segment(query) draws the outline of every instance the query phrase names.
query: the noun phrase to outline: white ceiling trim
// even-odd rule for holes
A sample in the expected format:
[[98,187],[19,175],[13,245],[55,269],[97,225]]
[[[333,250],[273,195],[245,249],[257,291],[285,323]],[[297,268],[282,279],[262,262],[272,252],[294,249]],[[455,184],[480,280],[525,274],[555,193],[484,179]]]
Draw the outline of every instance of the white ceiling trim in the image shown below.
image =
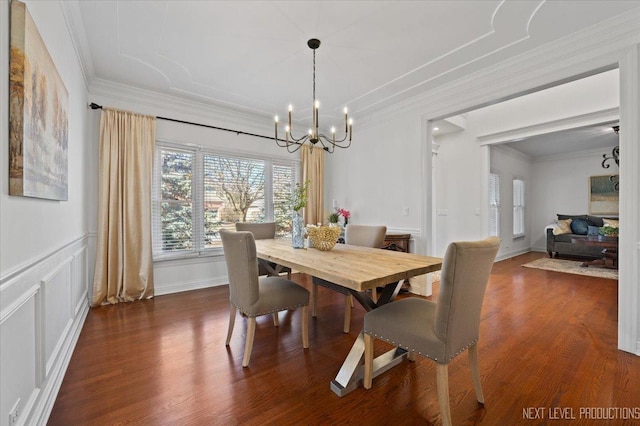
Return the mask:
[[[537,163],[557,160],[560,161],[564,161],[579,158],[593,157],[595,155],[610,154],[614,146],[608,146],[610,147],[597,148],[559,154],[555,154],[540,156],[536,157],[532,159],[532,163]],[[603,168],[603,175],[609,174],[613,173],[614,175],[618,172],[617,169],[614,174],[613,170]],[[611,170],[611,173],[607,173],[606,170]]]
[[[349,104],[356,106],[356,111],[359,113],[374,109],[379,105],[383,105],[388,103],[395,98],[402,98],[406,93],[409,97],[419,95],[419,93],[410,94],[418,91],[417,89],[445,76],[472,64],[520,43],[530,38],[529,31],[530,24],[534,17],[546,0],[541,1],[533,10],[527,18],[525,27],[524,35],[504,44],[498,46],[494,49],[472,59],[461,63],[454,67],[449,68],[445,71],[435,74],[401,90],[396,90],[390,95],[379,98],[374,102],[369,103],[363,107],[359,107],[357,102],[379,92],[384,88],[407,79],[413,76],[444,59],[462,51],[467,48],[471,48],[479,42],[491,36],[497,35],[495,22],[499,11],[504,4],[506,0],[503,0],[496,8],[492,16],[491,26],[491,30],[484,34],[462,45],[443,54],[412,70],[361,96],[350,101]],[[511,34],[505,34],[505,40],[511,38]],[[527,3],[519,3],[520,7]],[[518,29],[519,25],[513,25]]]
[[577,76],[584,74],[585,63],[589,64],[588,69],[599,70],[611,69],[631,44],[640,43],[640,10],[635,10],[624,15],[605,21],[579,32],[532,50],[527,53],[499,63],[422,94],[381,109],[359,118],[358,125],[363,127],[392,119],[400,115],[421,111],[421,115],[429,119],[437,120],[516,97],[527,92],[513,93],[513,87],[528,87],[528,93],[558,84],[558,63],[562,63],[566,81],[572,80]]
[[619,121],[619,107],[612,108],[551,121],[495,133],[486,135],[481,135],[477,137],[477,141],[482,145],[487,145],[498,144],[545,134],[582,127],[599,124],[614,122]]
[[161,116],[165,115],[164,111],[168,109],[172,110],[172,116],[167,118],[180,119],[194,122],[194,117],[200,119],[202,123],[221,127],[234,125],[243,126],[242,131],[250,131],[256,133],[262,133],[266,136],[270,136],[273,131],[273,121],[263,115],[252,114],[244,110],[235,110],[181,97],[139,88],[109,81],[95,78],[90,86],[89,97],[98,97],[123,101],[129,104],[139,105],[141,111],[134,111],[140,113]]
[[85,28],[84,23],[80,16],[80,11],[76,0],[72,0],[64,1],[60,0],[60,5],[67,29],[70,36],[86,87],[89,88],[91,82],[91,78],[95,75],[95,69],[91,55]]

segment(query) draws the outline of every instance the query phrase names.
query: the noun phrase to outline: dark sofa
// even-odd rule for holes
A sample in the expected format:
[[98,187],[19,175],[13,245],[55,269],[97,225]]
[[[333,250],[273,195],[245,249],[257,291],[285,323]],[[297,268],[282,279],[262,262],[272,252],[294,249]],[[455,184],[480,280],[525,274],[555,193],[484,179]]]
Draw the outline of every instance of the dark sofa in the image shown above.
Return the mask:
[[[553,235],[553,229],[546,229],[547,247],[547,251],[550,257],[558,257],[558,255],[574,256],[596,258],[602,257],[602,247],[579,244],[572,243],[572,238],[580,237],[581,238],[587,238],[586,231],[584,234],[582,227],[572,223],[572,229],[574,233],[569,233],[558,235]],[[587,215],[564,215],[558,214],[558,220],[573,219],[571,220],[580,219],[581,225],[588,224],[588,226],[601,227],[604,225],[603,219],[612,219],[617,220],[617,217],[602,217]],[[580,231],[580,233],[575,233],[576,231]]]

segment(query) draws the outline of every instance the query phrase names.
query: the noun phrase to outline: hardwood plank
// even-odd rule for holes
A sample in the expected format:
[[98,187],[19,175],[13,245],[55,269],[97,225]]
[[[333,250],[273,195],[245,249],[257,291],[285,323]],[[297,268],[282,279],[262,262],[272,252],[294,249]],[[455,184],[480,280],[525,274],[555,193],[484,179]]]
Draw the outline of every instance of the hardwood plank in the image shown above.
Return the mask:
[[331,251],[321,251],[313,248],[307,249],[294,249],[286,239],[263,239],[255,241],[258,257],[331,282],[359,291],[368,290],[394,282],[435,271],[441,268],[442,259],[438,258],[408,253],[342,244],[338,244]]
[[[371,390],[360,388],[340,399],[328,388],[362,326],[364,311],[358,304],[352,310],[352,326],[349,335],[342,332],[344,295],[322,288],[318,290],[319,317],[309,320],[310,348],[303,351],[300,324],[301,309],[279,313],[280,327],[274,327],[271,316],[258,318],[250,367],[241,368],[246,321],[238,316],[229,348],[225,347],[229,311],[227,286],[223,286],[157,297],[151,300],[92,309],[89,313],[49,420],[50,425],[103,425],[126,424],[149,425],[378,424],[440,424],[434,363],[418,356],[415,362],[406,362],[375,378]],[[484,302],[478,347],[480,372],[486,405],[477,404],[466,352],[448,365],[452,424],[512,425],[517,424],[568,424],[548,417],[550,408],[571,408],[577,419],[569,424],[602,425],[627,425],[635,422],[621,419],[602,421],[578,418],[581,407],[640,407],[640,358],[617,350],[617,285],[616,281],[526,268],[520,266],[545,254],[532,253],[495,263]],[[543,408],[545,419],[529,420],[523,417],[523,409]],[[309,289],[312,283],[306,275],[294,274],[294,279]],[[381,341],[376,341],[376,355],[390,348]]]

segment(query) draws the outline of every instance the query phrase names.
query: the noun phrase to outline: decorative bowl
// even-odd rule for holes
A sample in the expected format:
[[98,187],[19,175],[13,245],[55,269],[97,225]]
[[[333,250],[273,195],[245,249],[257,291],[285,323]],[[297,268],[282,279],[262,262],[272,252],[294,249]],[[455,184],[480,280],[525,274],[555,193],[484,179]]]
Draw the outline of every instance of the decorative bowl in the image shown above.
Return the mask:
[[323,251],[328,251],[332,249],[336,244],[341,232],[341,228],[334,226],[318,226],[316,227],[311,227],[307,228],[307,232],[312,243],[314,248]]

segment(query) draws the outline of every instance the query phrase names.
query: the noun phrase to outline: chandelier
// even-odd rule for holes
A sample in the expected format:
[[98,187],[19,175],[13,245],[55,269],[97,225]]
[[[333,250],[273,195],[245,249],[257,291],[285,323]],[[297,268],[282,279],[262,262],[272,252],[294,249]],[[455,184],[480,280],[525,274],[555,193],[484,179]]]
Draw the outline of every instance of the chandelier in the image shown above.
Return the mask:
[[311,39],[306,43],[313,51],[313,88],[312,119],[312,126],[305,135],[298,138],[293,136],[293,128],[292,119],[293,107],[290,103],[288,113],[288,124],[285,128],[285,139],[283,140],[278,138],[278,131],[279,119],[277,115],[275,117],[275,141],[279,147],[286,147],[289,153],[293,153],[300,149],[305,143],[309,143],[311,151],[319,143],[321,148],[328,153],[333,153],[336,148],[347,148],[351,145],[352,135],[352,119],[349,118],[347,107],[344,108],[344,136],[340,139],[336,139],[336,128],[331,126],[331,135],[329,136],[319,132],[319,102],[316,98],[316,50],[320,45],[320,40],[316,39]]
[[[619,144],[612,149],[611,157],[606,154],[603,154],[603,160],[601,166],[606,169],[611,166],[606,162],[609,160],[614,160],[615,164],[619,167]],[[619,192],[619,175],[610,175],[609,180],[614,184],[613,187],[614,191]],[[619,135],[619,126],[613,126],[612,128],[617,135]]]
[[[606,169],[610,167],[610,165],[606,163],[609,160],[614,160],[615,164],[619,167],[619,144],[612,149],[611,157],[606,154],[603,154],[603,156],[602,167]],[[617,136],[619,133],[619,126],[613,126],[612,128],[615,132]]]

